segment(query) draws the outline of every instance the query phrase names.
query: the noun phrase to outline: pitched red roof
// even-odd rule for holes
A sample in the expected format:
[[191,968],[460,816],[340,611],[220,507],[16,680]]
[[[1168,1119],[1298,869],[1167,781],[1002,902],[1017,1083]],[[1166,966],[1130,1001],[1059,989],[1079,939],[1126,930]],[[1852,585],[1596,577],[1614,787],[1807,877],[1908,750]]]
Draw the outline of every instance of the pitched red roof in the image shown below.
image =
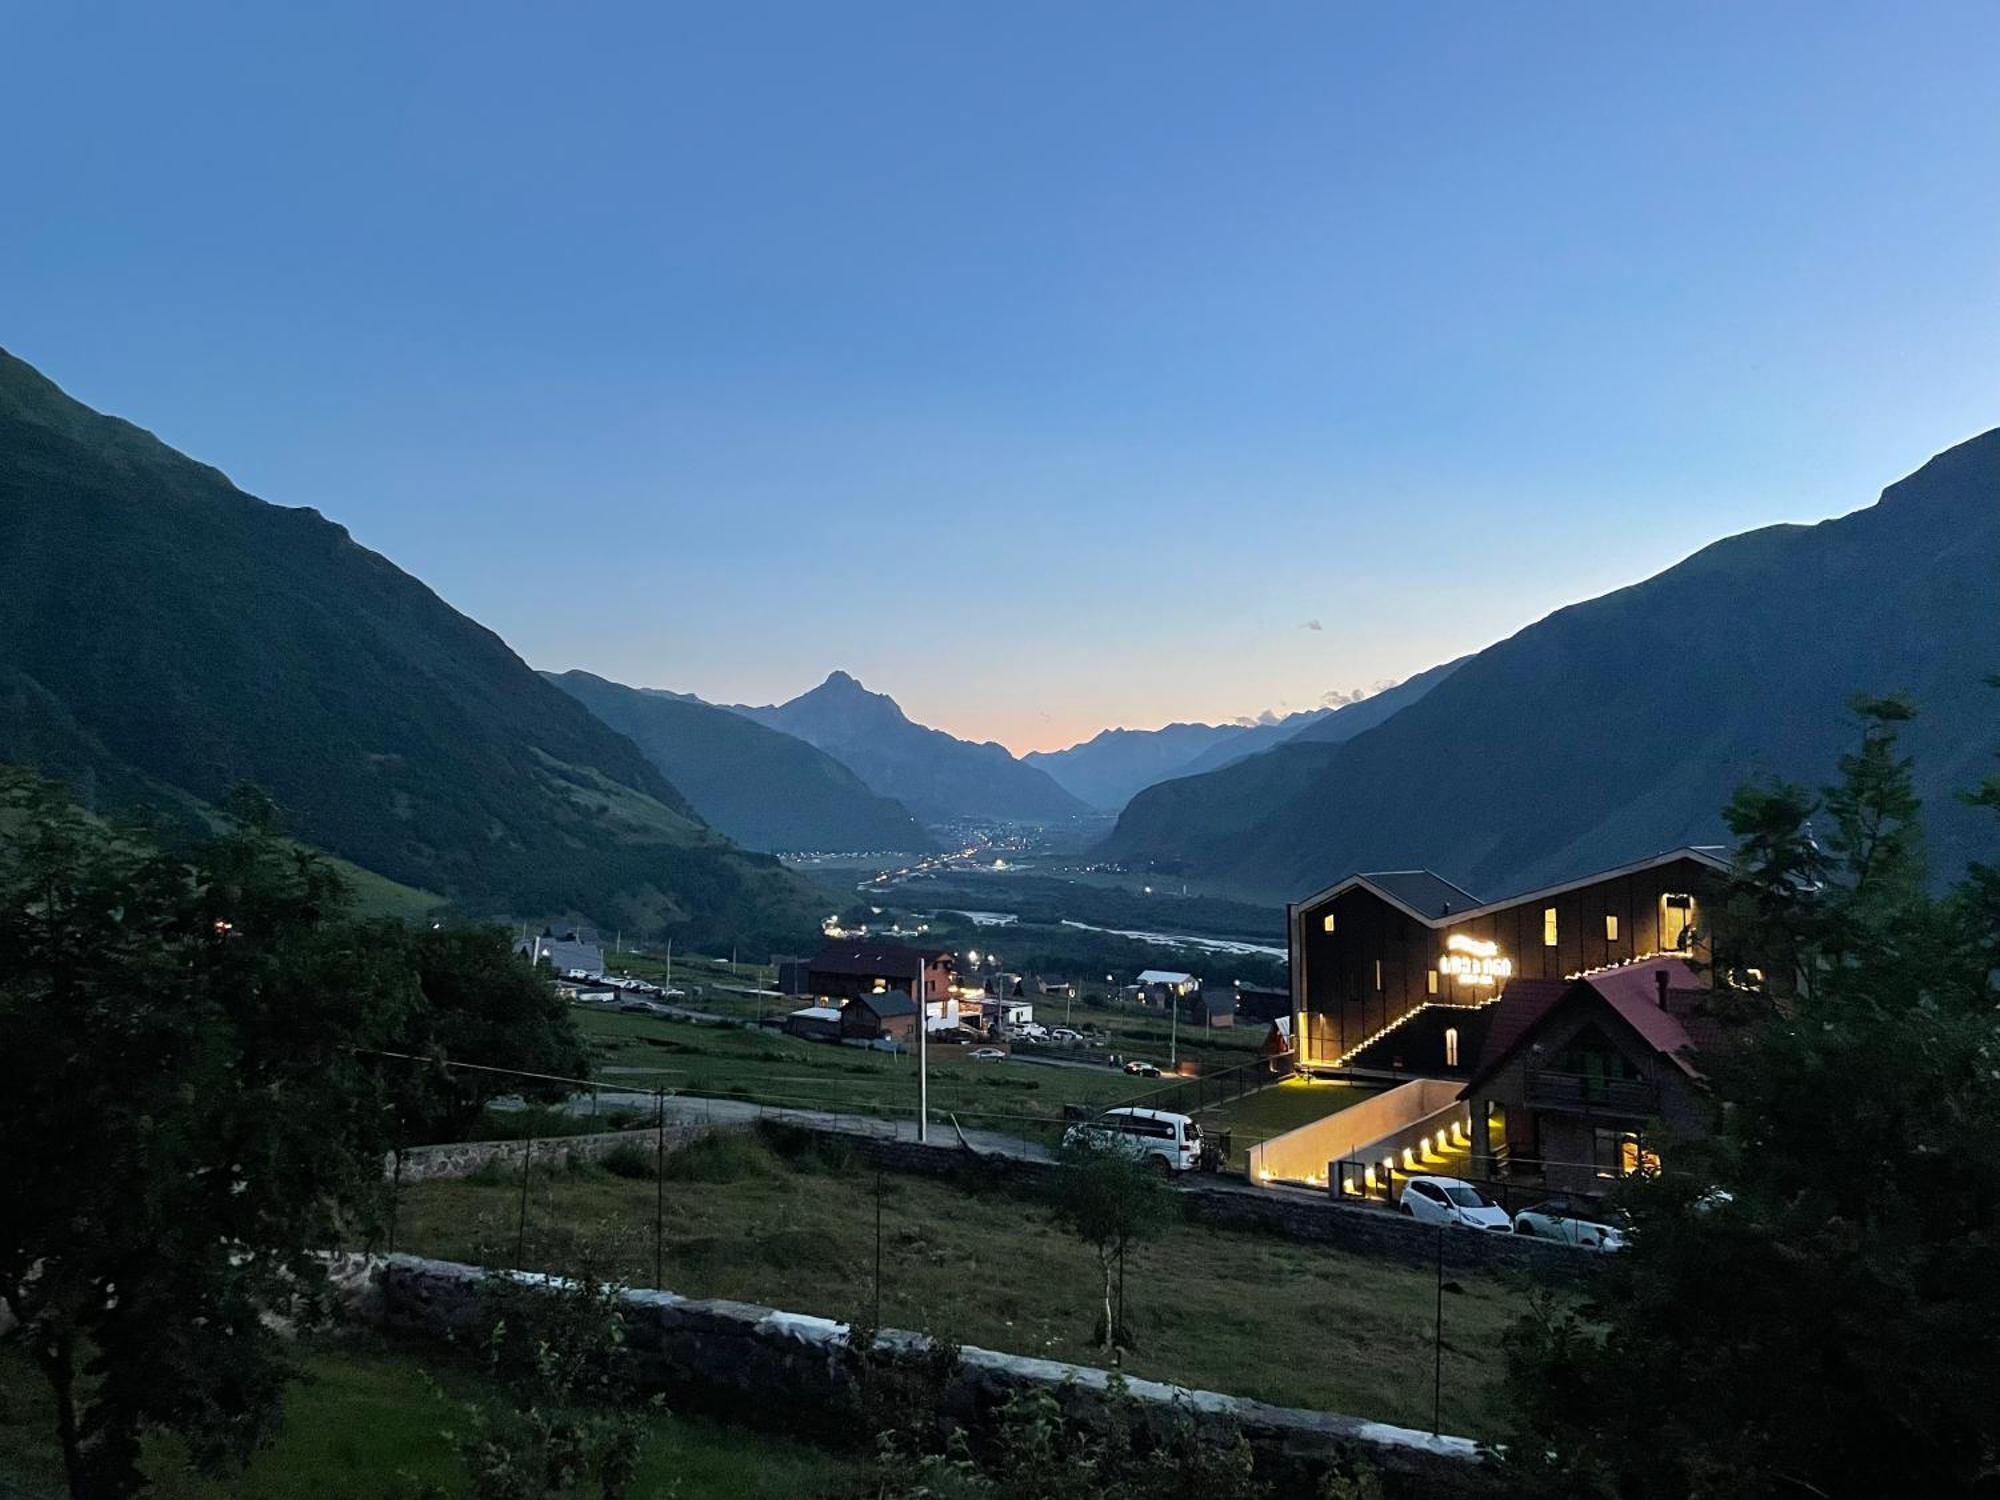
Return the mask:
[[[1526,1042],[1558,1004],[1578,992],[1586,992],[1615,1012],[1644,1042],[1698,1081],[1702,1076],[1691,1055],[1700,1050],[1687,1022],[1688,1000],[1706,993],[1699,974],[1682,958],[1665,956],[1571,980],[1514,979],[1504,989],[1475,1070],[1460,1097],[1470,1097],[1475,1088],[1499,1068]],[[1668,981],[1668,1006],[1660,1006],[1659,976],[1664,972]],[[1713,1028],[1697,1026],[1706,1040],[1714,1041]]]

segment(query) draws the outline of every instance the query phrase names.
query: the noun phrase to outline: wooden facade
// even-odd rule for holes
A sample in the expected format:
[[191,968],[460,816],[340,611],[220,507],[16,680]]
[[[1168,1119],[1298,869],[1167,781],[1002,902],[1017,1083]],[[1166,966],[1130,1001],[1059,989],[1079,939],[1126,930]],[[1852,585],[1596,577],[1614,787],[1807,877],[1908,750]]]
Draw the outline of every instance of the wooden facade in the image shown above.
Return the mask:
[[1495,999],[1510,977],[1558,979],[1667,952],[1699,952],[1703,891],[1724,862],[1712,851],[1683,848],[1620,868],[1498,902],[1479,904],[1436,877],[1417,872],[1352,877],[1289,908],[1289,945],[1295,1032],[1301,1043],[1300,1066],[1332,1066],[1426,1004],[1478,1007]]

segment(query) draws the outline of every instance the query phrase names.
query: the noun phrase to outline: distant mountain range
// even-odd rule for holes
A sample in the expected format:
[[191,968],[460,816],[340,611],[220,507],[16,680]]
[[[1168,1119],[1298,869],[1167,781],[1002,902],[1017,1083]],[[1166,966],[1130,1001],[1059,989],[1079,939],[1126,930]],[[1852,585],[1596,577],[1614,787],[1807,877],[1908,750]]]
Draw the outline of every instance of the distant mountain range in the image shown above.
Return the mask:
[[75,402],[23,362],[0,351],[0,759],[70,778],[101,809],[153,805],[197,823],[240,781],[257,782],[275,797],[296,837],[482,917],[576,917],[638,937],[785,944],[813,931],[824,898],[769,856],[747,853],[704,824],[670,781],[626,738],[530,669],[499,639],[314,511],[265,504],[141,430]]
[[932,852],[939,844],[901,803],[873,792],[851,770],[814,745],[735,712],[685,695],[623,686],[581,671],[544,675],[637,745],[648,760],[682,792],[705,821],[747,848],[769,851],[857,851]]
[[1016,759],[999,743],[973,743],[912,722],[891,697],[870,691],[851,675],[836,669],[819,686],[778,706],[732,706],[735,712],[810,743],[842,763],[876,793],[899,801],[930,825],[968,819],[1031,822],[1061,821],[1089,810],[1040,769]]
[[1030,752],[1023,760],[1042,769],[1075,797],[1103,811],[1119,811],[1140,791],[1164,781],[1219,769],[1292,740],[1304,738],[1334,744],[1374,726],[1423,694],[1456,665],[1454,661],[1368,697],[1336,708],[1316,708],[1281,718],[1249,724],[1174,723],[1155,730],[1107,729],[1089,740],[1057,752]]
[[1925,802],[1934,870],[1955,876],[1969,856],[2000,857],[1990,815],[1962,807],[1953,795],[1993,771],[2000,744],[2000,693],[1983,684],[2000,666],[2000,430],[1951,448],[1885,491],[1876,505],[1815,526],[1775,525],[1718,542],[1645,582],[1560,611],[1474,656],[1376,726],[1334,745],[1303,732],[1282,746],[1207,775],[1166,781],[1136,795],[1103,847],[1108,856],[1207,877],[1238,894],[1293,899],[1357,869],[1428,867],[1486,898],[1555,881],[1680,844],[1723,841],[1720,810],[1738,783],[1760,777],[1823,785],[1858,737],[1846,705],[1854,694],[1906,693],[1921,711],[1904,736]]

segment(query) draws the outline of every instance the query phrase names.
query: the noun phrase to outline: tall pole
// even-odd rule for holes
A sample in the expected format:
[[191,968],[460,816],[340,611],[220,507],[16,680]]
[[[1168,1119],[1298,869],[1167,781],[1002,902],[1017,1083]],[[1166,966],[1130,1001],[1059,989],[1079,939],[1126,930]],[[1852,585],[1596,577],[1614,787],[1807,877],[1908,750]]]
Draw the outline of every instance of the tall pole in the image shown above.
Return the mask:
[[1168,991],[1170,1007],[1170,1069],[1177,1069],[1177,1023],[1180,997],[1177,986],[1171,986]]
[[670,991],[672,987],[672,949],[673,945],[671,937],[667,940],[665,966],[665,988]]
[[918,958],[913,993],[917,1000],[919,1092],[918,1139],[919,1144],[928,1144],[928,1101],[927,1046],[928,1022],[926,987],[926,963],[921,954]]
[[1444,1289],[1443,1266],[1444,1226],[1440,1224],[1437,1231],[1436,1244],[1436,1278],[1434,1336],[1434,1392],[1433,1435],[1437,1436],[1441,1430],[1441,1404],[1442,1316]]
[[664,1091],[655,1089],[656,1113],[656,1206],[654,1233],[654,1268],[653,1286],[655,1290],[663,1289],[663,1217],[664,1195]]

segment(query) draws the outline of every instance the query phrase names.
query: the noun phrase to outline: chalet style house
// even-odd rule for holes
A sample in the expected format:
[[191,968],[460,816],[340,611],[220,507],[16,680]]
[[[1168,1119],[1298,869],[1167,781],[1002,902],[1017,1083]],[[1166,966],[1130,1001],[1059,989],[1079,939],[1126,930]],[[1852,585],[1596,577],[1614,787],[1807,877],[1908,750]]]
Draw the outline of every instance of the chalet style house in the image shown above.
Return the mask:
[[1366,1066],[1448,1077],[1467,1077],[1480,1055],[1479,1045],[1501,993],[1518,980],[1564,980],[1663,954],[1702,959],[1701,891],[1727,864],[1715,850],[1683,847],[1604,872],[1490,903],[1427,870],[1356,874],[1290,907],[1289,924],[1294,1039],[1299,1065],[1304,1071]]
[[[1734,1028],[1728,994],[1710,988],[1703,911],[1725,862],[1714,849],[1683,847],[1604,872],[1499,901],[1484,902],[1428,870],[1355,874],[1290,908],[1292,1038],[1299,1068],[1308,1073],[1424,1081],[1426,1118],[1383,1122],[1382,1139],[1340,1147],[1362,1164],[1411,1170],[1413,1143],[1476,1179],[1539,1182],[1550,1189],[1589,1194],[1617,1177],[1657,1165],[1657,1127],[1694,1132],[1709,1118],[1703,1062],[1728,1043]],[[1330,1159],[1319,1144],[1302,1156],[1307,1175]],[[1437,1081],[1456,1085],[1456,1106],[1432,1098]]]

